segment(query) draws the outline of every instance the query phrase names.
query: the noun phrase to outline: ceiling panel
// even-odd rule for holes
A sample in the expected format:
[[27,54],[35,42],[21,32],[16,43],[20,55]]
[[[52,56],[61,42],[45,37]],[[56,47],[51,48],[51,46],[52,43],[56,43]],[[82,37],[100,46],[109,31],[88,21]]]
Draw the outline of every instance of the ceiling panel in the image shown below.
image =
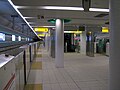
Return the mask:
[[[82,0],[11,0],[13,1],[15,5],[19,5],[22,6],[20,5],[25,6],[37,6],[48,5],[63,6],[74,6],[81,7],[82,5]],[[96,7],[99,8],[97,7],[102,8],[109,8],[109,0],[91,0],[91,7],[95,7],[94,8]]]
[[[20,10],[22,13],[24,17],[33,17],[35,18],[30,18],[26,20],[29,22],[34,22],[40,24],[44,25],[43,24],[47,25],[45,24],[49,25],[48,24],[47,20],[55,18],[64,18],[69,19],[72,21],[68,24],[82,24],[80,23],[85,24],[99,24],[99,23],[101,24],[100,20],[101,22],[102,20],[102,24],[104,24],[103,21],[108,21],[108,16],[106,17],[102,17],[98,18],[100,17],[94,17],[97,15],[101,14],[101,12],[91,12],[75,11],[66,11],[50,10],[37,10],[39,9],[34,10],[26,9],[20,9]],[[38,15],[43,16],[44,16],[44,19],[38,19]]]
[[55,17],[60,18],[64,17],[69,18],[94,18],[94,16],[95,16],[101,13],[102,12],[90,12],[76,11],[69,11],[55,10],[46,10],[32,9],[33,10],[27,9],[20,9],[20,11],[23,15],[25,17],[38,17],[36,16],[41,15],[42,17],[42,15],[49,18]]
[[82,6],[82,0],[12,0],[15,5],[19,5],[28,6],[37,6],[48,5],[61,6]]
[[[26,19],[30,24],[32,26],[46,26],[53,25],[51,26],[56,25],[48,22],[47,21],[47,20],[55,18],[61,18],[70,19],[71,21],[71,22],[64,24],[68,26],[75,25],[99,25],[97,26],[105,25],[105,22],[109,21],[109,15],[108,15],[104,17],[94,17],[100,14],[108,14],[110,13],[100,12],[92,12],[76,11],[59,10],[45,10],[41,9],[29,8],[30,9],[26,8],[27,9],[23,8],[25,9],[19,9],[21,13],[22,13],[24,17],[33,17],[31,18]],[[82,7],[82,0],[12,0],[15,5],[20,6],[71,6]],[[91,0],[91,7],[96,8],[109,8],[109,0]],[[39,18],[38,20],[38,16],[41,17],[39,16],[44,16],[44,18],[43,19]]]
[[91,0],[91,7],[98,8],[109,8],[109,0]]

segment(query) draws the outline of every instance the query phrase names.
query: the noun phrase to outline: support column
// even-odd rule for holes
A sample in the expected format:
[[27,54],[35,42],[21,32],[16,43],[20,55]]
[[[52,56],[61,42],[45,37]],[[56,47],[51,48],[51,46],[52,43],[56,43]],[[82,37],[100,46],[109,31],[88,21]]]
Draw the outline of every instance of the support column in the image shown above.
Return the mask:
[[120,1],[118,0],[110,0],[110,53],[109,68],[109,90],[120,90],[120,40],[119,42],[120,34]]
[[86,55],[92,57],[94,57],[94,31],[97,30],[98,30],[98,28],[90,26],[87,26],[85,27],[86,31]]
[[55,61],[56,67],[61,68],[65,67],[64,66],[64,21],[60,19],[56,19],[56,34],[55,47],[56,47],[55,50]]
[[71,44],[74,45],[74,34],[71,34]]
[[45,47],[48,52],[48,46],[49,48],[48,43],[49,43],[48,40],[49,36],[48,38],[48,33],[46,33],[45,40]]
[[47,49],[47,35],[45,33],[45,49]]
[[86,55],[86,31],[83,31],[81,35],[80,36],[81,41],[80,42],[80,53]]
[[53,58],[55,58],[55,30],[51,30],[50,32],[51,36],[50,34],[51,38],[51,49],[50,56]]
[[49,56],[51,56],[51,28],[49,31]]

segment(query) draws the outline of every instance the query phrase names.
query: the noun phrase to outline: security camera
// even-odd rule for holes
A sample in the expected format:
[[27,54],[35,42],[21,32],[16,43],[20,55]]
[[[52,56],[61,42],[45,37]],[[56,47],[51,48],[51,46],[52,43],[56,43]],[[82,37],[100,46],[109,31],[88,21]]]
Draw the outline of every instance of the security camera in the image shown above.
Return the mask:
[[43,15],[41,16],[42,15],[37,15],[38,19],[44,19],[44,16]]
[[44,16],[41,16],[41,19],[44,19]]

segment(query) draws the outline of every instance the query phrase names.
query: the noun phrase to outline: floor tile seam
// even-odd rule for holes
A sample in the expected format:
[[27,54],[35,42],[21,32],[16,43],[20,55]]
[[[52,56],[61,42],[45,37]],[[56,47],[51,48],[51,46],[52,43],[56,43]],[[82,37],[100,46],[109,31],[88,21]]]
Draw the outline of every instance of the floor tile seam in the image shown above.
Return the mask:
[[[54,72],[57,82],[58,80],[59,85],[60,83],[57,78],[55,73]],[[70,88],[69,85],[68,85],[66,79],[65,82],[68,86]],[[61,72],[62,77],[65,79],[65,78]],[[60,72],[60,71],[59,70],[59,72]],[[49,74],[49,73],[48,72],[48,74]],[[77,85],[77,87],[78,87],[78,86]]]
[[[57,75],[58,74],[54,73],[57,81],[59,85],[61,83],[58,79],[57,76]],[[68,83],[66,81],[66,79],[64,83]],[[62,83],[63,83],[63,82],[62,81]]]
[[82,90],[77,84],[72,77],[68,72],[65,68],[65,70],[66,72],[75,84],[78,88],[80,90]]
[[[65,78],[66,83],[70,89],[72,88],[68,85],[69,81],[68,83],[64,76],[62,73],[64,80]],[[81,90],[76,84],[75,84],[77,87],[77,89]],[[73,82],[74,82],[72,78],[70,77]],[[61,72],[61,71],[60,70],[60,72]]]
[[56,84],[60,87],[60,90],[62,90],[62,88],[61,88],[59,83],[43,83],[43,85],[49,84],[51,88],[51,90],[52,90],[52,86],[53,87],[52,85],[57,85]]
[[[71,89],[69,85],[68,84],[68,83],[65,78],[63,74],[62,74],[60,70],[59,71],[65,80],[66,83],[70,89]],[[79,90],[80,90],[82,89],[78,87],[70,75],[67,73],[71,79],[75,84]]]
[[[55,77],[57,82],[59,83],[59,81],[57,77],[55,72],[54,71],[53,69],[53,73]],[[49,77],[50,79],[50,74]],[[49,73],[48,72],[48,74],[49,74]]]
[[[49,80],[48,81],[50,82],[50,78],[48,74],[48,78]],[[49,75],[48,71],[49,70],[46,70],[47,72]],[[42,73],[42,77],[45,77],[43,75]],[[43,84],[43,80],[42,78],[42,82]],[[43,69],[42,72],[43,74]]]
[[[57,84],[60,88],[60,90],[62,90],[62,89],[59,83]],[[51,87],[52,87],[52,86],[51,85]],[[52,90],[53,90],[53,89],[52,88]]]
[[[54,75],[57,82],[58,82],[54,72],[52,70],[53,75]],[[48,69],[48,75],[50,79],[50,73]]]

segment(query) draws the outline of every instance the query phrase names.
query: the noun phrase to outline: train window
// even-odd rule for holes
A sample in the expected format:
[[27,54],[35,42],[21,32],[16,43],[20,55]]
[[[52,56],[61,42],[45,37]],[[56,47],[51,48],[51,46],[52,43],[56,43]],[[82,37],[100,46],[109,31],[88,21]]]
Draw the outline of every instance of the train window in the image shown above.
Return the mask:
[[28,39],[27,37],[28,41],[30,41],[29,37]]
[[18,41],[21,41],[21,36],[18,36]]
[[12,35],[12,41],[15,41],[15,35]]
[[12,35],[10,34],[5,34],[5,41],[12,41]]
[[0,34],[0,41],[5,41],[5,34],[1,33]]

